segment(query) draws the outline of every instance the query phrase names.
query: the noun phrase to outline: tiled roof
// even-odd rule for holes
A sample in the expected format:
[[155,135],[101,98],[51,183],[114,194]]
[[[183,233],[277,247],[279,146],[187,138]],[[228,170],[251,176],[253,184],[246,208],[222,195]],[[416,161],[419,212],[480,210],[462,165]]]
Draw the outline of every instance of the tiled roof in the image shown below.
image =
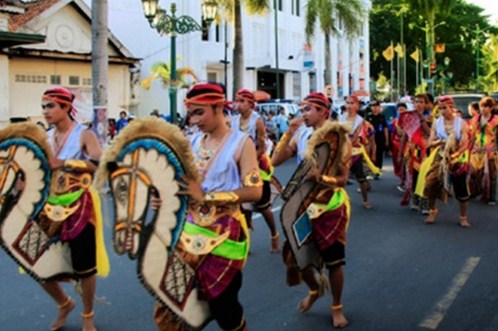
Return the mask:
[[11,16],[9,22],[9,31],[16,31],[27,23],[31,20],[35,18],[61,0],[41,0],[34,2],[30,3],[26,3],[25,8],[25,12],[22,14],[16,14]]

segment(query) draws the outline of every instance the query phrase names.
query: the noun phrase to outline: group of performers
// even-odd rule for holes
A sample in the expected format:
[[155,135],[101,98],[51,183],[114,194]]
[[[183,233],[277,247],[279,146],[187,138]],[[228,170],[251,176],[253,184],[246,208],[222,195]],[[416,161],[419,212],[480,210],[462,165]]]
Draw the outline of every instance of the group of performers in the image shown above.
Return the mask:
[[[268,155],[265,142],[266,132],[262,118],[254,109],[255,97],[251,91],[244,89],[237,92],[234,106],[239,114],[227,117],[225,91],[221,85],[214,83],[199,83],[192,86],[186,95],[185,104],[189,122],[199,130],[189,139],[198,178],[182,177],[179,194],[188,198],[189,203],[185,225],[179,237],[178,246],[189,266],[195,270],[199,299],[206,301],[212,316],[222,330],[249,330],[238,296],[242,283],[242,271],[249,253],[251,214],[254,210],[262,213],[270,232],[270,252],[275,253],[280,250],[280,239],[271,208],[271,185],[274,168],[296,155],[298,166],[306,160],[312,166],[302,179],[314,185],[311,198],[303,203],[303,211],[310,225],[311,236],[307,239],[315,242],[320,258],[319,266],[298,267],[289,244],[285,242],[282,250],[288,270],[288,284],[295,285],[304,280],[310,290],[297,306],[302,313],[308,311],[329,286],[332,294],[331,314],[332,326],[342,329],[348,325],[341,302],[344,280],[346,232],[350,218],[349,196],[344,189],[351,172],[359,183],[364,209],[373,209],[368,197],[369,186],[365,172],[366,167],[375,175],[381,174],[374,162],[380,158],[371,152],[376,140],[372,136],[378,131],[387,138],[385,121],[372,125],[358,114],[360,102],[356,96],[348,96],[345,111],[336,122],[330,119],[330,101],[322,92],[309,93],[302,101],[302,115],[293,119],[274,150]],[[439,98],[438,108],[440,116],[436,119],[427,109],[429,101],[426,95],[415,96],[415,110],[409,113],[401,104],[399,118],[395,121],[392,145],[396,176],[400,177],[406,190],[402,205],[410,204],[427,215],[426,223],[434,223],[437,215],[436,199],[454,195],[460,204],[459,225],[468,228],[467,205],[471,197],[480,194],[487,203],[495,203],[498,117],[490,112],[495,105],[492,98],[483,98],[480,103],[481,112],[468,123],[456,115],[452,98],[445,96]],[[90,187],[92,173],[97,169],[102,152],[95,134],[73,120],[73,95],[66,88],[47,89],[42,98],[43,115],[52,128],[46,136],[52,151],[49,161],[53,173],[49,199],[39,217],[50,231],[62,212],[67,215],[56,235],[58,240],[69,245],[73,270],[70,276],[81,282],[83,308],[82,317],[83,331],[95,331],[93,305],[97,274],[104,276],[110,271],[101,238],[102,226],[98,200]],[[55,278],[42,281],[42,286],[57,304],[58,314],[50,330],[60,330],[76,303],[62,289]],[[335,160],[324,167],[317,164],[316,148],[326,140],[331,131],[339,138],[333,144]],[[171,318],[171,309],[159,302],[153,314],[159,330],[173,330],[178,318]],[[159,209],[163,203],[160,197],[152,196],[149,201],[153,209]],[[328,276],[324,276],[324,266],[328,271]]]
[[471,226],[467,217],[467,208],[469,199],[481,195],[484,202],[492,205],[496,204],[496,179],[497,117],[492,113],[495,103],[491,97],[485,97],[479,103],[480,113],[474,113],[472,118],[467,121],[461,117],[451,96],[440,96],[437,104],[438,116],[434,116],[429,99],[426,94],[415,95],[415,111],[407,111],[404,104],[399,105],[399,117],[394,123],[392,138],[393,158],[395,173],[400,179],[405,194],[401,204],[408,205],[411,195],[412,207],[428,217],[424,220],[428,224],[433,224],[437,218],[436,198],[446,202],[449,196],[454,196],[460,204],[459,225],[466,228]]

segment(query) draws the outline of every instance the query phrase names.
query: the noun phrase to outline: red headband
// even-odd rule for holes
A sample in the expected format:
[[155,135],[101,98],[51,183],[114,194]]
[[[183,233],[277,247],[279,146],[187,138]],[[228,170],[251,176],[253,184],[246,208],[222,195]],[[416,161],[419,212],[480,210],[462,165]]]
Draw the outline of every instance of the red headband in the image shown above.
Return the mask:
[[359,98],[355,95],[351,95],[347,97],[347,98],[351,100],[357,104],[359,104],[360,103]]
[[439,97],[438,102],[438,104],[449,104],[454,105],[454,101],[452,97],[447,95]]
[[247,89],[240,89],[236,94],[236,98],[241,98],[246,100],[254,104],[255,102],[255,97],[253,93]]
[[192,86],[187,93],[185,101],[185,105],[188,106],[191,104],[205,104],[212,105],[220,103],[225,103],[226,100],[223,88],[219,85],[214,83],[199,83]]
[[74,94],[65,88],[61,87],[53,87],[55,88],[50,88],[45,91],[42,99],[47,99],[61,104],[65,104],[69,106],[71,110],[72,115],[73,114],[77,111],[76,110],[73,106],[73,101],[75,97]]
[[318,92],[314,92],[305,97],[302,103],[303,104],[309,104],[318,108],[321,108],[327,111],[331,110],[330,109],[330,102],[326,96],[322,93]]

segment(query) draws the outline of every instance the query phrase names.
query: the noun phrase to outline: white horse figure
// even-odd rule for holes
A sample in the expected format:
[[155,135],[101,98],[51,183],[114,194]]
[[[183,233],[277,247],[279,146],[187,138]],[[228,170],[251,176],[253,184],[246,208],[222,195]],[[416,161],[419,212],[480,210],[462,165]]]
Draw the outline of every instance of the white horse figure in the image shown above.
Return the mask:
[[51,175],[48,159],[51,151],[47,143],[47,137],[44,130],[37,125],[30,123],[23,123],[19,124],[13,124],[0,131],[0,238],[2,247],[10,254],[19,265],[38,281],[47,280],[62,276],[72,276],[72,265],[69,246],[47,235],[38,224],[38,216],[48,197]]
[[[138,275],[142,283],[151,294],[183,321],[187,329],[200,329],[210,320],[210,314],[207,303],[198,299],[198,292],[196,287],[195,270],[183,258],[182,252],[176,247],[186,218],[188,199],[178,195],[179,187],[177,181],[184,175],[196,178],[197,172],[194,166],[189,142],[176,127],[156,118],[149,118],[142,120],[133,120],[117,137],[102,159],[96,178],[96,186],[102,186],[108,179],[110,186],[114,208],[114,248],[117,254],[127,254],[132,259],[138,259]],[[163,200],[158,210],[151,210],[149,202],[152,194]]]

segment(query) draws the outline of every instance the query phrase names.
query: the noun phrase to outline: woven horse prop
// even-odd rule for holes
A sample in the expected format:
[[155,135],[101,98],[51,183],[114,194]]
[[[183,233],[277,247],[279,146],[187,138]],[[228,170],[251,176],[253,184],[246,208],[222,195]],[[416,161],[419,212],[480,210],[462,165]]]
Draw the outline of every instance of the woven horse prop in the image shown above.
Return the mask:
[[[109,181],[114,208],[114,226],[113,235],[114,249],[119,255],[128,254],[129,258],[138,260],[137,272],[140,280],[146,289],[160,302],[172,312],[176,323],[184,324],[184,329],[201,329],[210,319],[210,313],[206,302],[199,300],[196,287],[195,271],[183,258],[182,252],[177,246],[186,218],[188,201],[186,197],[177,195],[179,188],[177,181],[184,175],[194,178],[198,176],[193,160],[190,144],[177,127],[155,118],[132,121],[115,139],[112,146],[106,151],[96,175],[96,185],[100,186]],[[150,203],[152,195],[162,200],[161,206],[156,210],[152,210]]]
[[312,238],[312,231],[311,222],[306,211],[309,206],[314,200],[319,192],[320,187],[317,183],[307,180],[306,176],[314,166],[318,166],[322,174],[329,173],[333,167],[337,167],[342,157],[342,147],[345,143],[345,128],[338,123],[330,122],[326,122],[323,127],[315,131],[309,141],[305,158],[299,165],[286,186],[281,195],[283,200],[285,201],[281,211],[281,222],[285,235],[298,267],[302,270],[311,265],[320,270],[321,260],[317,245]]
[[48,160],[51,154],[51,150],[48,146],[46,132],[37,125],[30,123],[23,123],[19,124],[13,124],[0,131],[0,238],[2,248],[29,274],[38,281],[44,281],[63,276],[71,276],[73,271],[70,254],[69,245],[60,241],[56,235],[52,235],[41,225],[39,217],[48,198],[51,181],[51,172]]

